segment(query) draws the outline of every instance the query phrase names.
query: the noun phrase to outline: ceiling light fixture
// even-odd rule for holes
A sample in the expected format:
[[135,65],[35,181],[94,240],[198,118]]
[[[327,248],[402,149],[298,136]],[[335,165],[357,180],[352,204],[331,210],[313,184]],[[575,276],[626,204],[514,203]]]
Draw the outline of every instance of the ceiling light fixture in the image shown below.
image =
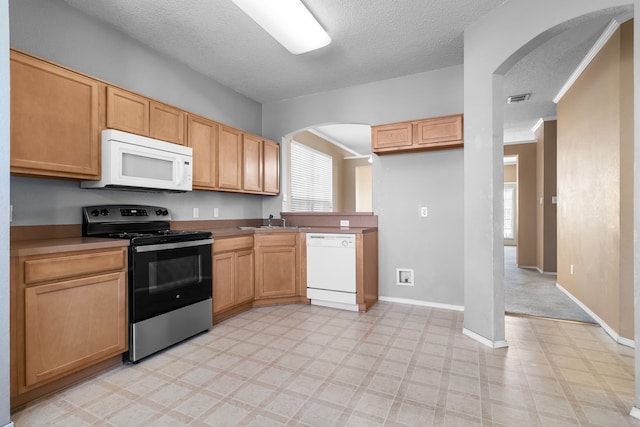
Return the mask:
[[327,45],[332,41],[330,37],[300,0],[279,0],[275,1],[255,0],[232,0],[236,5],[289,51],[295,55],[318,49]]

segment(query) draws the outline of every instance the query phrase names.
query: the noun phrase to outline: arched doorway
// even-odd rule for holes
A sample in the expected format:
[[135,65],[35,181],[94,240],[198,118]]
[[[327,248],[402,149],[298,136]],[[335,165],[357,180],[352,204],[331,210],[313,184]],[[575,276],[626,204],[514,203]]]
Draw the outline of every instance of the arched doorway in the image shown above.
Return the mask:
[[[504,73],[524,55],[563,29],[564,23],[606,8],[638,6],[639,1],[567,1],[560,4],[549,0],[533,3],[522,0],[511,0],[465,32],[465,179],[464,249],[465,259],[465,308],[464,333],[493,348],[507,346],[505,341],[502,233],[503,188],[502,171],[502,115],[501,106]],[[640,48],[635,44],[635,72],[637,77]],[[634,212],[634,231],[640,226],[640,213]],[[640,196],[637,190],[640,175],[634,176],[635,200]],[[636,130],[634,138],[636,157],[640,144],[640,138]],[[638,353],[636,349],[636,384],[639,378]],[[638,243],[634,252],[634,265],[638,266]],[[640,317],[636,309],[635,324],[637,331]],[[636,388],[636,408],[640,400]]]

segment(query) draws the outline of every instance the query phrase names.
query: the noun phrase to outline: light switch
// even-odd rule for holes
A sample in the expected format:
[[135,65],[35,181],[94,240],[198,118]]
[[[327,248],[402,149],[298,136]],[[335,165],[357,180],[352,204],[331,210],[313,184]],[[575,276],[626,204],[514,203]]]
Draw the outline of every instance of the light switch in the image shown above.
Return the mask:
[[557,196],[552,196],[551,201],[552,204],[557,204]]

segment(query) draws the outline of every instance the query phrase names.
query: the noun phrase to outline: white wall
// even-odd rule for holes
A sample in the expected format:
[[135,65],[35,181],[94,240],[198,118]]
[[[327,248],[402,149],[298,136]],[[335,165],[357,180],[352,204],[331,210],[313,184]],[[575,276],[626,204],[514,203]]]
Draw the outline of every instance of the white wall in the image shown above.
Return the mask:
[[10,112],[9,103],[9,25],[8,0],[0,0],[0,426],[10,425],[9,373],[10,371],[9,342],[9,228],[8,215],[9,187],[9,116]]
[[[379,217],[379,261],[380,295],[390,297],[455,305],[462,305],[463,299],[462,253],[463,171],[462,149],[375,157],[372,165],[373,185],[373,210]],[[356,123],[373,125],[460,113],[463,105],[462,65],[439,70],[270,103],[263,104],[263,132],[266,137],[279,141],[284,136],[314,125],[333,123]],[[415,269],[415,283],[413,288],[396,286],[395,271],[398,267]],[[281,206],[281,198],[265,200],[263,215],[267,212],[278,212]],[[428,206],[430,213],[426,219],[419,216],[419,206]],[[283,163],[288,155],[283,149]]]
[[[261,134],[262,120],[262,109],[261,105],[200,74],[170,58],[159,54],[142,45],[120,32],[116,28],[102,23],[70,7],[60,0],[10,0],[11,47],[16,48],[184,109],[257,134]],[[213,207],[220,208],[220,218],[261,218],[263,197],[201,191],[184,194],[131,193],[119,191],[80,190],[78,182],[37,178],[32,179],[12,177],[11,182],[14,225],[61,224],[81,222],[80,206],[105,203],[143,203],[168,207],[174,218],[180,220],[193,219],[193,207],[199,207],[201,219],[213,219]]]

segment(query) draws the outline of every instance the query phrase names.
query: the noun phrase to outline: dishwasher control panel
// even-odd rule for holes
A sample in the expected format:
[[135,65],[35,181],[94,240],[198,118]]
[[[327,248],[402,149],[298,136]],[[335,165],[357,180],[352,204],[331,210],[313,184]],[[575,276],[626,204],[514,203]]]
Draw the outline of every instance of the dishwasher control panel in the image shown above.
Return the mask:
[[356,238],[354,234],[338,234],[316,233],[307,233],[307,246],[320,247],[343,247],[347,248],[351,247],[355,247]]

